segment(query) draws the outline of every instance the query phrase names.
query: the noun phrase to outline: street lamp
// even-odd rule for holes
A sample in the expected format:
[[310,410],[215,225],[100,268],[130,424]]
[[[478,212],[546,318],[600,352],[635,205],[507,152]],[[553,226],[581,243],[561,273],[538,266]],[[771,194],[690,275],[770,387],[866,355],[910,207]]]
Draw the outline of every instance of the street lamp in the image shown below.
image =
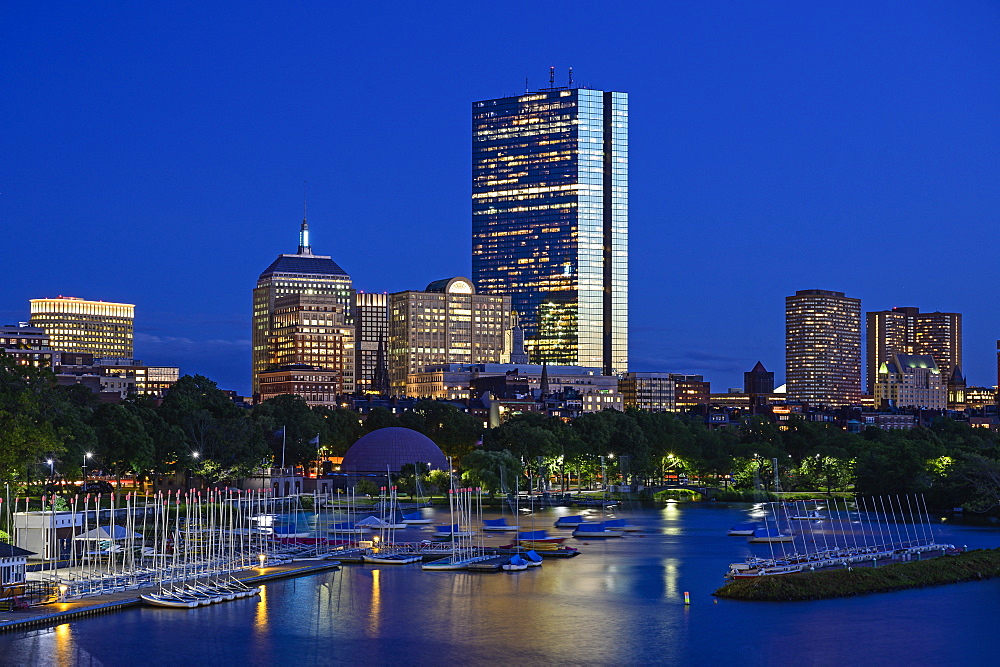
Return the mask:
[[84,455],[83,464],[83,480],[85,484],[87,477],[86,472],[87,464],[87,460],[92,457],[92,453],[87,451]]
[[52,459],[47,459],[46,463],[49,465],[50,469],[50,479],[54,479],[54,460]]

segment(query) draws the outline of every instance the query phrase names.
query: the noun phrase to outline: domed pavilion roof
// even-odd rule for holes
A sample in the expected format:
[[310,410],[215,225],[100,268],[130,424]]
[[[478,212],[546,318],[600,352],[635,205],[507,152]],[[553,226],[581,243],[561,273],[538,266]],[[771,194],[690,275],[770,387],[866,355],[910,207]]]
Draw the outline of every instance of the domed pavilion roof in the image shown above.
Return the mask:
[[367,434],[356,441],[347,452],[340,467],[341,472],[352,473],[385,473],[387,469],[394,473],[399,471],[402,465],[421,462],[429,465],[429,469],[449,470],[447,459],[434,442],[426,436],[414,430],[401,427],[385,427]]

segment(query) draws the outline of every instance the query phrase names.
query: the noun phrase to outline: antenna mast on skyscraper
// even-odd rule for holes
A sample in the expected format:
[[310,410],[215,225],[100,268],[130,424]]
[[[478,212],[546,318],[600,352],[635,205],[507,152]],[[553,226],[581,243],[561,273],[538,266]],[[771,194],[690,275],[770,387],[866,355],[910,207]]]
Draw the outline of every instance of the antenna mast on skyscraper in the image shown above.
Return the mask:
[[554,90],[555,88],[554,81],[555,73],[554,75],[555,68],[554,66],[550,66],[550,90]]
[[573,68],[569,66],[568,84],[568,88],[572,89],[573,85]]

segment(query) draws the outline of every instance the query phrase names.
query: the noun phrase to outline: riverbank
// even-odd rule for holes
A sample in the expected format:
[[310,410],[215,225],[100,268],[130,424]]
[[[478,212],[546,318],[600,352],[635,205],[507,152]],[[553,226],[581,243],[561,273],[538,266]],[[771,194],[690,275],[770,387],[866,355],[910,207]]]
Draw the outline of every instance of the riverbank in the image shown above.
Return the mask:
[[[132,590],[32,607],[27,609],[0,612],[0,633],[9,631],[57,625],[75,619],[114,611],[142,604],[141,595],[155,591],[154,588]],[[253,585],[290,577],[304,576],[339,568],[339,561],[322,561],[306,564],[294,562],[286,565],[262,568],[256,568],[234,573],[234,577],[248,584]]]
[[984,580],[1000,576],[1000,549],[973,550],[956,556],[944,556],[929,560],[881,566],[781,575],[776,575],[734,580],[714,592],[715,596],[726,599],[749,601],[802,601],[845,597],[970,581]]

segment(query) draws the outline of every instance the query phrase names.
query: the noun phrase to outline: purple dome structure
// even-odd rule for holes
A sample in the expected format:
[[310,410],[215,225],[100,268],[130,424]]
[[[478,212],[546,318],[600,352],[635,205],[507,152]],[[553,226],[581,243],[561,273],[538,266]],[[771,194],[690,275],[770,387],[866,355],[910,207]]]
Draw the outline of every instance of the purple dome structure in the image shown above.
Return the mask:
[[419,463],[429,464],[431,470],[449,470],[448,460],[435,443],[426,436],[414,430],[401,427],[387,427],[373,431],[358,439],[347,452],[340,467],[341,473],[380,473],[384,475],[387,469],[393,473],[399,472],[401,465]]

